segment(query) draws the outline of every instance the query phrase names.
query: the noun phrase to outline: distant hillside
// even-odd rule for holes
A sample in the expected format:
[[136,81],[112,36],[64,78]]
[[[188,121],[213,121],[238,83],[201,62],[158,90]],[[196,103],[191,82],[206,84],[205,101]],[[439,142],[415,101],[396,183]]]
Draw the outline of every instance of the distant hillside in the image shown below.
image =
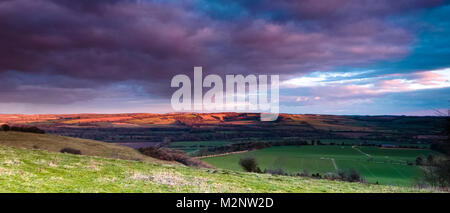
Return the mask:
[[34,126],[53,134],[111,142],[161,142],[167,139],[171,141],[188,141],[251,140],[272,139],[279,140],[284,138],[317,139],[350,139],[388,141],[406,143],[416,143],[429,144],[441,136],[446,118],[440,117],[388,116],[346,116],[324,115],[281,114],[276,122],[261,122],[259,113],[174,113],[162,114],[134,113],[130,114],[89,114],[35,115],[0,114],[0,124]]
[[0,145],[30,149],[35,149],[44,150],[52,152],[60,152],[61,149],[66,148],[70,148],[80,150],[83,155],[130,160],[134,160],[150,162],[163,162],[156,159],[140,154],[137,150],[130,148],[109,143],[91,140],[74,138],[54,135],[44,134],[26,133],[9,131],[7,132],[0,131]]
[[334,181],[295,177],[277,176],[266,174],[243,173],[225,170],[199,169],[174,165],[169,165],[112,159],[69,154],[55,153],[39,150],[31,150],[0,145],[0,192],[110,192],[227,192],[231,193],[242,192],[254,193],[259,192],[428,192],[408,187],[398,187]]
[[427,130],[438,127],[446,119],[438,117],[395,116],[346,116],[332,115],[288,114],[280,114],[278,120],[274,122],[261,122],[259,113],[174,113],[162,114],[140,113],[131,113],[129,114],[69,114],[33,115],[11,114],[0,114],[0,124],[31,125],[47,128],[58,127],[56,128],[69,127],[108,127],[112,128],[117,127],[153,127],[188,126],[195,127],[221,125],[266,125],[275,124],[283,126],[295,126],[302,129],[309,130],[314,129],[318,130],[349,131],[361,131],[366,132],[390,129],[406,130],[421,127]]

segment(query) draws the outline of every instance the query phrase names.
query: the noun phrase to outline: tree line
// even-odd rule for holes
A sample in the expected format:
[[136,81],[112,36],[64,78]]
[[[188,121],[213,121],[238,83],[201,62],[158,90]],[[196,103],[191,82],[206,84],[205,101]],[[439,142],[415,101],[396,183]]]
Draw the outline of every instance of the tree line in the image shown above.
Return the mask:
[[0,128],[1,130],[6,132],[7,131],[26,132],[31,133],[45,134],[45,131],[34,126],[10,126],[6,124],[4,124],[0,126]]

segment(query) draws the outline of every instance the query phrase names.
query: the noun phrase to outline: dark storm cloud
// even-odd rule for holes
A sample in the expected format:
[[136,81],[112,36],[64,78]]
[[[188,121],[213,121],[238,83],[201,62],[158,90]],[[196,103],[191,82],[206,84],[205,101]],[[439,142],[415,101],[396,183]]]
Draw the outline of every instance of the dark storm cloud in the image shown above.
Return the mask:
[[286,21],[299,20],[303,22],[308,21],[316,21],[316,24],[325,24],[329,27],[339,22],[345,22],[369,18],[380,18],[392,15],[402,14],[417,10],[431,8],[443,4],[444,0],[399,0],[395,1],[389,0],[304,0],[300,1],[296,0],[279,0],[275,1],[269,0],[251,0],[229,1],[225,4],[223,0],[200,0],[196,8],[208,14],[212,17],[220,19],[233,19],[237,17],[261,17],[268,18],[275,21]]
[[270,11],[270,8],[281,8],[279,9],[285,11],[292,16],[301,19],[316,20],[320,20],[327,23],[345,20],[345,21],[362,19],[367,18],[381,17],[391,15],[395,15],[399,13],[403,13],[418,9],[423,9],[438,6],[444,2],[441,0],[430,0],[426,1],[422,0],[398,0],[394,1],[388,0],[328,0],[324,1],[310,0],[299,1],[293,0],[282,0],[278,1],[265,1],[266,9]]
[[[387,16],[400,14],[439,5],[440,1],[411,0],[405,1],[339,1],[335,0],[319,1],[245,1],[241,2],[197,1],[176,2],[170,1],[95,0],[9,0],[0,2],[0,72],[7,83],[14,80],[11,73],[22,73],[20,89],[14,90],[19,84],[10,85],[9,93],[0,93],[0,102],[28,101],[32,104],[35,100],[21,95],[25,88],[32,88],[32,95],[47,94],[46,102],[53,98],[58,102],[61,96],[71,101],[93,97],[93,95],[81,95],[81,91],[105,88],[115,83],[128,82],[141,85],[148,94],[155,96],[169,94],[169,81],[172,76],[182,73],[192,73],[193,66],[203,66],[206,73],[269,73],[281,74],[283,78],[316,70],[329,70],[337,66],[353,66],[367,64],[382,60],[406,56],[413,37],[408,29],[394,25],[385,20]],[[44,85],[33,80],[38,78],[53,79]],[[41,88],[53,88],[65,97]],[[219,13],[225,14],[219,19],[211,15]],[[73,90],[75,95],[67,98]]]

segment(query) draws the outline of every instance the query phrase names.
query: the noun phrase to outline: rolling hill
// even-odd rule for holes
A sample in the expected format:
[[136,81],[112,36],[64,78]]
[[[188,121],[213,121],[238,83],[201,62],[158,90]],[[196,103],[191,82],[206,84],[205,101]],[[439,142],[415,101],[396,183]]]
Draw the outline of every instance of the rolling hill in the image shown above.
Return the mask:
[[141,154],[137,150],[127,147],[104,142],[85,139],[74,138],[47,134],[42,134],[28,133],[9,131],[8,132],[0,131],[0,145],[30,149],[35,149],[44,150],[52,152],[60,152],[61,149],[66,148],[70,148],[80,150],[83,155],[104,157],[107,158],[112,158],[128,160],[133,160],[151,162],[162,162],[158,160]]
[[321,130],[370,132],[374,131],[395,130],[400,130],[405,131],[420,127],[424,130],[437,130],[436,127],[441,127],[445,119],[431,116],[426,117],[410,116],[353,116],[331,115],[297,114],[280,114],[277,122],[260,122],[260,114],[256,113],[247,113],[225,112],[223,113],[171,113],[163,114],[141,113],[113,114],[38,114],[34,115],[12,114],[0,114],[0,124],[32,125],[44,128],[61,127],[144,127],[167,126],[186,126],[195,127],[221,125],[235,125],[239,126],[250,125],[258,125],[262,126],[270,124],[275,124],[279,126],[294,127],[306,130]]
[[409,187],[400,187],[333,181],[295,177],[277,176],[266,174],[245,173],[226,170],[199,169],[175,165],[124,160],[49,152],[41,150],[31,150],[22,148],[8,147],[0,144],[0,192],[234,192],[326,192],[426,192],[428,191]]

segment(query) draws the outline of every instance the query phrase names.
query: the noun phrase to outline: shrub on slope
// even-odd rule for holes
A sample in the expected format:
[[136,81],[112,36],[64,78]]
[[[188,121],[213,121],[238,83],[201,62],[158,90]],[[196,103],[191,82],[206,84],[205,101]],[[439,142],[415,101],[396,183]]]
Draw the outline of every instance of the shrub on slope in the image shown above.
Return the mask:
[[214,167],[198,159],[187,156],[183,151],[165,148],[153,147],[147,147],[145,148],[140,148],[139,150],[142,154],[158,159],[168,161],[175,161],[183,164],[189,166],[207,168],[214,168]]

